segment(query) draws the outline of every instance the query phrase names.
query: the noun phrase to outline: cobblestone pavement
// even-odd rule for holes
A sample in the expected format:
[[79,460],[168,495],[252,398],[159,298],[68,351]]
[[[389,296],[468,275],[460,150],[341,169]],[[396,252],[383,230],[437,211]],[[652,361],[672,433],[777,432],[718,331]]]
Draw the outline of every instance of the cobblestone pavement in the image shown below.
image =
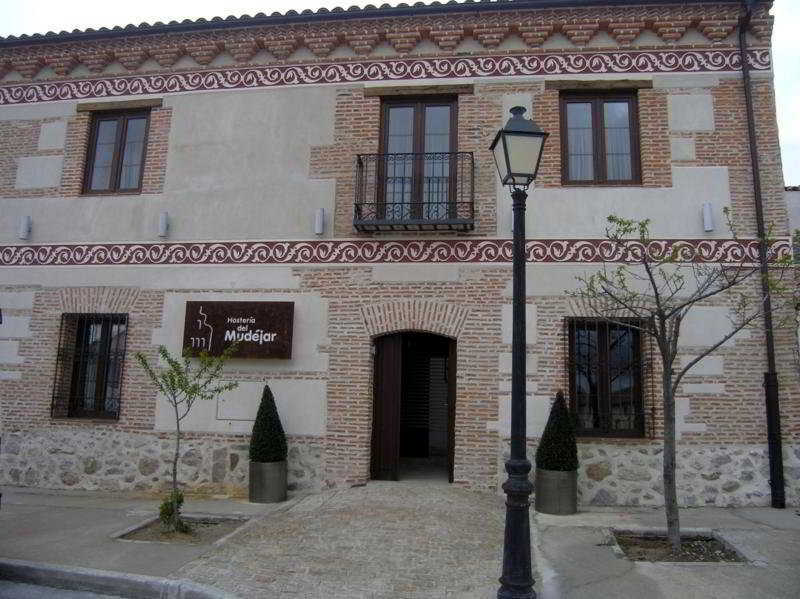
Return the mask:
[[246,525],[223,544],[180,569],[172,575],[216,587],[243,597],[273,599],[486,599],[495,596],[501,566],[504,519],[503,498],[492,494],[467,491],[450,485],[427,482],[374,482],[362,487],[331,491],[305,497]]

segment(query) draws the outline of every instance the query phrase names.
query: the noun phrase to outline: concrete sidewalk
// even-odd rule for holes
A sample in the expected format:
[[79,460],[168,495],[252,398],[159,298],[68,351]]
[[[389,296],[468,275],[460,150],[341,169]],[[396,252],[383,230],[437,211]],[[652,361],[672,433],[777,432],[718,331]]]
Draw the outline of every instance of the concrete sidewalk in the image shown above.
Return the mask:
[[702,508],[681,510],[681,525],[683,530],[715,531],[742,553],[752,563],[740,564],[661,564],[631,561],[617,556],[608,543],[610,529],[629,530],[665,529],[665,520],[662,508],[592,508],[573,516],[550,516],[537,513],[534,517],[534,557],[541,580],[536,581],[540,599],[595,599],[599,597],[665,599],[797,599],[800,595],[800,516],[797,509],[743,508],[738,509]]
[[[374,482],[364,487],[328,491],[267,506],[232,500],[187,500],[186,512],[255,517],[229,539],[214,545],[184,545],[117,541],[110,536],[155,514],[159,501],[104,493],[49,491],[4,487],[0,514],[0,558],[6,558],[190,580],[243,596],[270,599],[355,599],[402,599],[417,598],[490,599],[496,592],[502,554],[503,502],[498,495],[470,492],[447,484]],[[574,516],[558,517],[533,514],[534,565],[539,599],[617,598],[716,599],[795,599],[800,596],[800,517],[797,510],[696,508],[681,511],[683,529],[715,530],[751,561],[745,564],[669,564],[635,563],[617,556],[608,543],[609,529],[639,530],[664,527],[663,510],[654,508],[591,508]]]
[[[188,562],[207,552],[212,546],[130,542],[115,540],[110,536],[157,514],[159,499],[135,499],[127,495],[92,492],[51,491],[27,488],[3,487],[0,514],[0,557],[69,566],[77,566],[137,574],[166,577]],[[269,512],[274,507],[228,499],[198,500],[187,498],[184,508],[185,513],[197,512],[207,514],[241,516],[258,516]]]

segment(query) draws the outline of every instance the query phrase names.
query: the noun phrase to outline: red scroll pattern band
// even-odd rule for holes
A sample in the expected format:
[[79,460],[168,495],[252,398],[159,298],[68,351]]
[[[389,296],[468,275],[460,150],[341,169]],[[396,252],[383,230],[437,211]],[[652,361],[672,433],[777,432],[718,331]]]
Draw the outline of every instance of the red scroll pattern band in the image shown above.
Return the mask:
[[[0,266],[151,265],[280,264],[358,264],[381,263],[510,263],[512,258],[512,240],[498,239],[467,239],[463,240],[380,240],[229,242],[190,243],[22,245],[0,246]],[[527,245],[527,259],[531,262],[556,263],[580,263],[623,262],[632,260],[645,249],[639,241],[628,241],[624,246],[605,240],[576,240],[528,240]],[[648,245],[652,256],[664,256],[674,252],[678,261],[704,263],[754,263],[758,261],[758,244],[756,240],[711,239],[707,240],[654,240]],[[775,241],[770,249],[771,260],[790,255],[791,247],[787,240]]]
[[[37,82],[0,86],[0,105],[152,94],[329,83],[501,76],[626,73],[672,73],[736,71],[740,69],[740,57],[737,49],[723,50],[617,51],[575,53],[560,53],[508,56],[413,58],[298,65],[281,65],[245,68],[211,69],[191,72],[137,75],[54,82]],[[767,70],[772,67],[769,50],[756,48],[747,54],[752,69]]]

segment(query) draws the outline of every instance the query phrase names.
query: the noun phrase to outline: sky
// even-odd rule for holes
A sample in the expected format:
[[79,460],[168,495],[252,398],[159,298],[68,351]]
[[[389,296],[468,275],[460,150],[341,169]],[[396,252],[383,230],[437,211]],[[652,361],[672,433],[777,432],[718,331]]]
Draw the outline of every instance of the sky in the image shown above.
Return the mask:
[[[398,4],[398,0],[373,0],[369,2],[349,0],[328,1],[312,0],[265,0],[261,2],[205,0],[138,0],[131,2],[72,0],[5,0],[0,5],[0,36],[40,33],[52,31],[106,27],[134,23],[204,18],[219,16],[280,12],[292,9],[299,11],[324,7],[330,9],[336,6]],[[800,185],[800,117],[797,113],[800,108],[800,46],[800,0],[775,0],[773,10],[776,19],[773,37],[773,44],[777,108],[785,183],[789,185]],[[408,4],[414,4],[414,0],[406,0]]]

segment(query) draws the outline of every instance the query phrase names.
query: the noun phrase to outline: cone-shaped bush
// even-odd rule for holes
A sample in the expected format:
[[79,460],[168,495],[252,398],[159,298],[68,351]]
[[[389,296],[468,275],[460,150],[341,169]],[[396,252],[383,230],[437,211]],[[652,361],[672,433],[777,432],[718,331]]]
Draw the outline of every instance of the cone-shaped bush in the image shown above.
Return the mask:
[[560,390],[550,412],[548,420],[539,445],[536,452],[536,468],[554,471],[575,471],[578,467],[577,449],[573,423],[563,394]]
[[286,460],[287,454],[287,443],[284,431],[278,414],[273,395],[268,385],[265,385],[260,404],[253,427],[250,445],[249,456],[251,462],[278,462]]

